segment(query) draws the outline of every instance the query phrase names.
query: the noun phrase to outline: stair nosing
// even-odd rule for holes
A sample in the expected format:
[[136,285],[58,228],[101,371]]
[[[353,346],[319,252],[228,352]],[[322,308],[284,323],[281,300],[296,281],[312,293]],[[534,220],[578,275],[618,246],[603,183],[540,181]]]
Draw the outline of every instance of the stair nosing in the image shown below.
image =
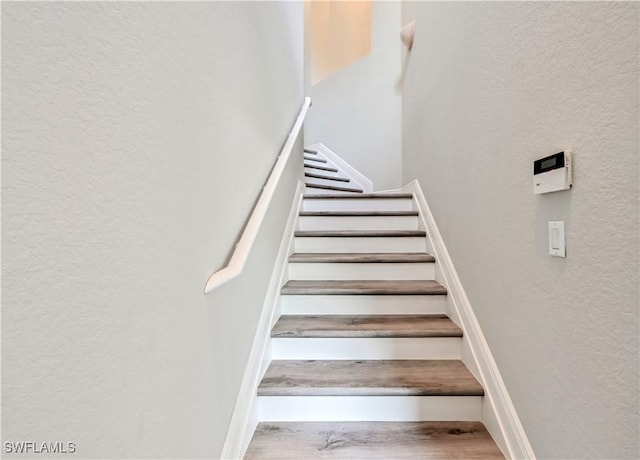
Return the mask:
[[309,188],[313,188],[327,190],[331,190],[348,192],[359,193],[363,193],[363,190],[361,189],[352,188],[336,186],[322,184],[310,183],[305,183],[306,187]]
[[419,238],[426,237],[426,232],[422,230],[298,230],[294,232],[294,237],[421,237]]
[[419,216],[418,211],[378,211],[372,210],[358,211],[347,210],[343,211],[302,211],[298,214],[303,217],[415,217]]
[[333,195],[329,194],[325,195],[303,195],[304,199],[350,199],[356,198],[361,199],[412,199],[414,195],[410,194],[387,194],[367,193],[363,193],[358,195],[343,195],[337,194]]
[[320,174],[311,173],[305,172],[304,175],[306,177],[324,180],[329,180],[339,182],[350,182],[351,180],[350,178],[342,177],[341,176],[335,177],[327,176]]
[[288,263],[356,263],[361,264],[370,263],[374,264],[383,263],[435,263],[435,257],[430,254],[425,252],[374,253],[335,253],[322,252],[318,253],[294,253],[289,256]]
[[305,155],[303,158],[303,160],[312,161],[322,163],[327,163],[327,160],[325,159],[319,158],[315,158],[309,157]]
[[305,164],[307,163],[303,164],[304,168],[316,169],[326,171],[334,172],[338,173],[338,169],[333,167],[319,165]]

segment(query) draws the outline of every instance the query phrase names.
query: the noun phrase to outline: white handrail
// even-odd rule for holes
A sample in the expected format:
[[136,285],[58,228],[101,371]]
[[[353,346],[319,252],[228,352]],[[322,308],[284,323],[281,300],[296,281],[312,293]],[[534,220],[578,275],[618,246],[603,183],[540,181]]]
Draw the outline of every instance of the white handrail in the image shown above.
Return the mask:
[[247,259],[258,233],[276,189],[289,158],[311,103],[311,97],[305,97],[302,107],[275,164],[241,236],[235,247],[234,252],[227,266],[210,275],[204,289],[205,294],[209,293],[218,287],[238,276],[243,270]]

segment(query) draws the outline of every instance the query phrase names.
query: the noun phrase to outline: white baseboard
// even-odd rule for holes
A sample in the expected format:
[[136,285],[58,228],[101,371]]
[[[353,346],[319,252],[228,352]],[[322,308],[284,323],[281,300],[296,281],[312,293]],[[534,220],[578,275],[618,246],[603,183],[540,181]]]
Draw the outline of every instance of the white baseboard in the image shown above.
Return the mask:
[[353,182],[360,186],[365,193],[369,193],[373,192],[373,182],[343,159],[332,151],[322,143],[318,143],[305,147],[309,149],[315,150],[336,165],[338,169],[351,178]]
[[449,300],[455,311],[453,312],[459,321],[464,333],[465,348],[468,353],[463,352],[463,360],[471,370],[477,372],[477,376],[485,390],[485,400],[483,404],[483,421],[496,442],[506,456],[512,459],[535,459],[535,455],[522,426],[488,345],[466,294],[418,181],[416,180],[402,188],[402,192],[412,192],[427,230],[428,239],[448,291]]
[[242,458],[258,423],[257,388],[271,360],[269,345],[272,326],[275,318],[280,290],[286,276],[287,261],[305,186],[302,181],[298,181],[290,212],[285,227],[269,284],[261,314],[247,364],[221,454],[221,459],[238,459]]

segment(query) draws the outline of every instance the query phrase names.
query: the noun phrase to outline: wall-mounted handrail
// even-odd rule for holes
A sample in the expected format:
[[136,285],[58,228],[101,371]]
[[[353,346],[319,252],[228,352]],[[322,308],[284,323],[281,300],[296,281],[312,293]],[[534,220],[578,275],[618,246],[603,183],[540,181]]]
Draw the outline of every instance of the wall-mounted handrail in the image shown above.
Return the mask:
[[210,275],[204,289],[205,294],[209,293],[218,287],[241,274],[272,199],[302,126],[308,110],[311,105],[311,97],[306,97],[299,113],[284,145],[277,159],[270,175],[257,201],[252,213],[234,250],[232,257],[226,266]]

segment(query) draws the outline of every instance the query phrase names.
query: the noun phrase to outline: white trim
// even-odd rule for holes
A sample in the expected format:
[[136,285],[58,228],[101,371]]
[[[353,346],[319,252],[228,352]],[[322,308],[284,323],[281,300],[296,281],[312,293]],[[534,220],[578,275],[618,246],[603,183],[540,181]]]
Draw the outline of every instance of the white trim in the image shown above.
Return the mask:
[[271,360],[271,354],[269,344],[272,326],[276,318],[280,289],[286,278],[287,261],[305,186],[302,181],[298,181],[290,212],[285,227],[265,298],[264,304],[238,395],[221,454],[221,459],[233,459],[242,458],[258,423],[258,409],[256,403],[258,385]]
[[332,151],[322,143],[318,143],[306,147],[306,148],[318,151],[336,166],[339,170],[341,172],[352,179],[352,181],[359,185],[365,193],[369,193],[373,192],[373,182],[343,159]]
[[477,371],[479,380],[484,386],[486,399],[482,418],[496,442],[511,459],[535,459],[535,455],[517,414],[488,345],[455,268],[418,181],[415,180],[401,190],[405,192],[413,192],[421,216],[427,229],[427,234],[448,290],[448,295],[459,319],[464,333],[464,339],[467,343]]
[[204,289],[205,294],[209,293],[242,273],[247,259],[263,221],[283,172],[287,164],[295,143],[298,137],[309,107],[312,100],[307,96],[275,164],[240,238],[235,247],[234,252],[227,266],[210,275]]

